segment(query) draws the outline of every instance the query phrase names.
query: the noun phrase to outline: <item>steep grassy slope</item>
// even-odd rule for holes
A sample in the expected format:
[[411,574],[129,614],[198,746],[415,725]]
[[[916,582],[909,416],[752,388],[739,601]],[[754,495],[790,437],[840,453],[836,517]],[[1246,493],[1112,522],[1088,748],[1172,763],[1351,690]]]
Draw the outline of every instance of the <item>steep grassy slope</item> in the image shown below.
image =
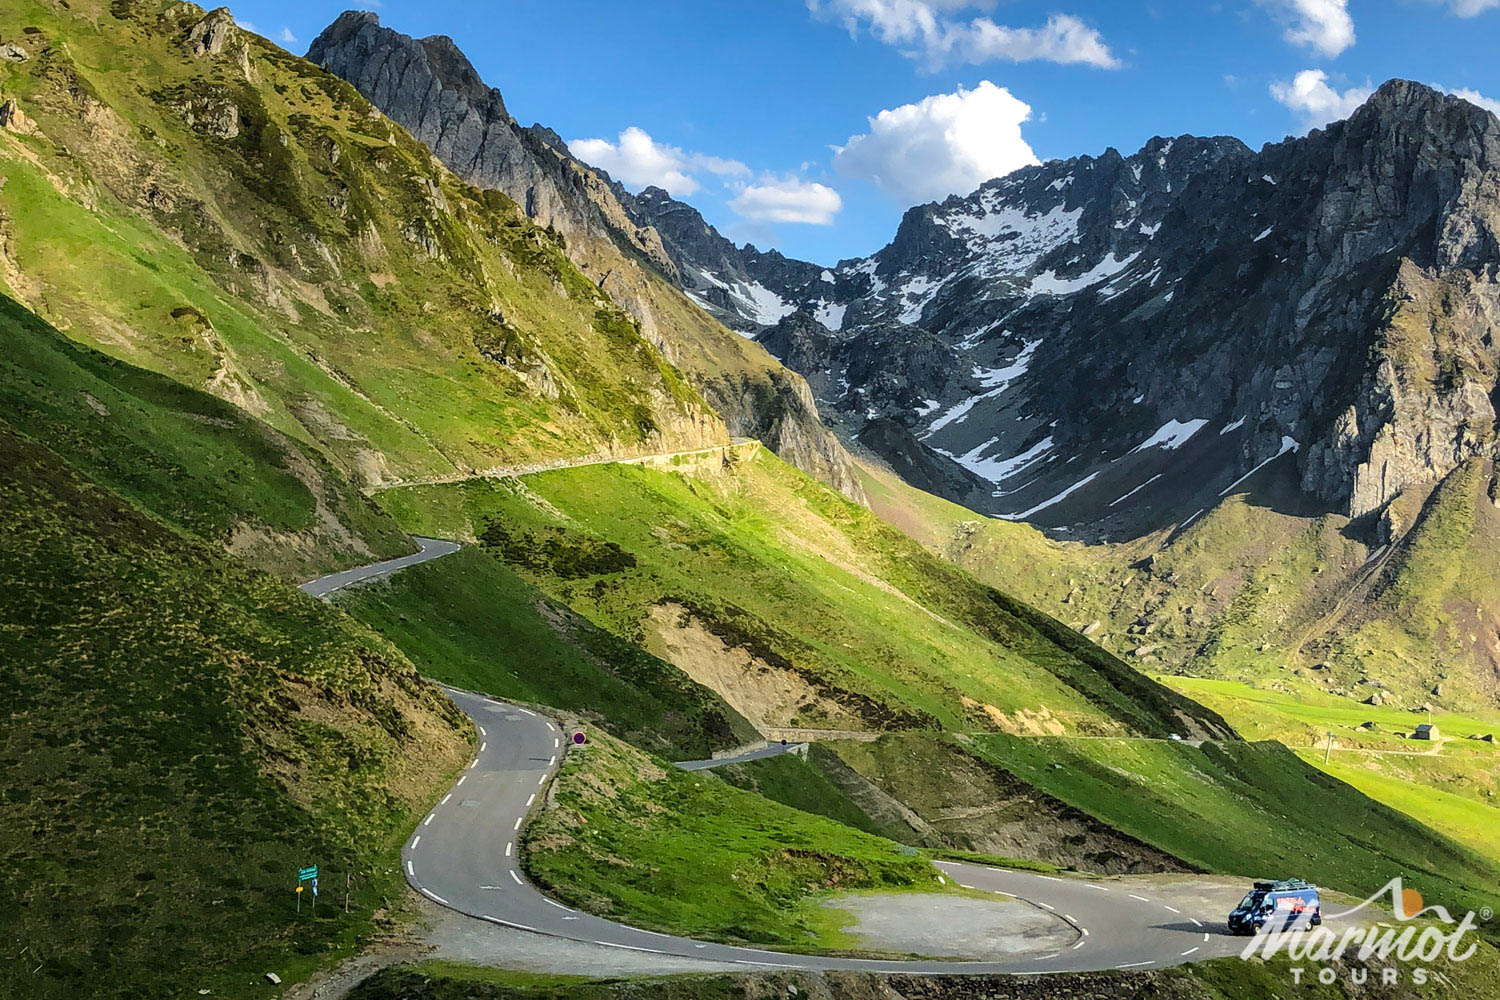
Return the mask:
[[[467,724],[396,650],[348,618],[176,531],[72,470],[56,455],[0,424],[0,687],[8,712],[0,740],[0,862],[8,874],[0,891],[1,980],[22,995],[44,997],[179,995],[210,988],[215,996],[259,996],[267,969],[293,977],[369,932],[370,914],[395,886],[394,853],[410,824],[468,753]],[[315,916],[293,912],[296,870],[313,862],[324,867],[324,904]],[[346,875],[354,886],[348,914],[342,905]]]
[[79,340],[229,399],[291,436],[316,442],[344,470],[366,481],[430,475],[595,451],[655,450],[723,441],[724,429],[698,395],[642,336],[637,324],[568,261],[556,236],[536,227],[505,196],[465,186],[344,83],[231,24],[226,16],[148,0],[86,0],[68,7],[23,0],[0,13],[0,35],[21,40],[30,58],[0,67],[0,92],[18,99],[34,130],[0,133],[0,278],[14,296]]
[[1434,489],[1413,489],[1398,497],[1376,518],[1357,523],[1306,508],[1287,464],[1270,466],[1187,527],[1115,545],[1088,546],[1050,541],[1028,526],[990,520],[907,487],[882,469],[865,469],[873,509],[925,544],[980,577],[1052,613],[1143,667],[1361,700],[1377,693],[1410,710],[1429,704],[1440,710],[1493,710],[1500,702],[1500,511],[1490,499],[1494,465],[1476,460],[1461,466]]
[[292,440],[212,396],[70,342],[13,301],[0,294],[0,418],[46,444],[91,478],[161,517],[209,541],[222,544],[255,565],[295,579],[415,550],[403,531],[348,484],[314,449]]
[[524,833],[524,863],[530,876],[548,893],[571,904],[642,927],[723,940],[808,948],[826,944],[827,920],[806,902],[831,890],[939,888],[938,874],[926,859],[897,844],[729,786],[711,774],[682,772],[605,735],[566,755],[552,798]]
[[387,491],[381,499],[411,530],[476,539],[548,593],[619,635],[639,641],[721,695],[758,727],[897,728],[978,728],[1036,732],[1155,733],[1224,727],[1212,714],[1160,687],[1057,623],[929,555],[866,511],[754,446],[664,469],[616,464],[561,470],[512,479]]
[[470,547],[454,555],[412,568],[384,583],[346,590],[335,598],[339,606],[389,639],[429,677],[458,686],[524,702],[534,702],[579,713],[640,747],[680,760],[703,758],[714,750],[753,738],[753,731],[718,696],[691,681],[675,667],[601,629],[547,597],[481,549]]
[[1205,869],[1258,877],[1309,877],[1323,885],[1363,897],[1377,890],[1391,878],[1402,874],[1427,897],[1456,909],[1492,907],[1500,902],[1500,864],[1436,833],[1413,818],[1371,800],[1344,783],[1307,765],[1280,744],[1229,742],[1198,747],[1167,741],[1021,739],[989,735],[975,738],[971,745],[975,754],[1124,832]]

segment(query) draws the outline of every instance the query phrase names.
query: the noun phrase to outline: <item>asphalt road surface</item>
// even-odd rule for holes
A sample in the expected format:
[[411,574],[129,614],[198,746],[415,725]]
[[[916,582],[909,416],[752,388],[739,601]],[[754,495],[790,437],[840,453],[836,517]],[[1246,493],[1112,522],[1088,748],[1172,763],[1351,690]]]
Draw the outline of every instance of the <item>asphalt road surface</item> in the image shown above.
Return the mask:
[[787,753],[796,752],[805,747],[806,743],[793,743],[771,742],[766,746],[736,754],[710,759],[678,762],[676,766],[684,770],[692,771],[711,769],[730,764],[740,763],[764,759]]
[[911,961],[808,956],[685,939],[637,929],[568,908],[544,896],[527,881],[518,858],[520,832],[529,814],[536,809],[562,756],[566,735],[550,720],[534,712],[473,693],[449,689],[449,694],[477,725],[481,747],[474,761],[420,825],[403,849],[402,862],[407,880],[415,889],[438,904],[500,926],[646,954],[684,957],[756,967],[932,974],[975,973],[1045,973],[1157,967],[1238,953],[1246,940],[1228,935],[1223,912],[1183,912],[1137,888],[969,864],[937,863],[947,878],[967,887],[1010,894],[1052,912],[1074,929],[1072,942],[1056,951],[995,961]]
[[409,555],[371,564],[324,576],[299,585],[299,589],[315,597],[326,597],[334,592],[354,584],[386,578],[401,570],[457,551],[461,548],[460,544],[450,541],[412,536],[419,546],[419,552]]

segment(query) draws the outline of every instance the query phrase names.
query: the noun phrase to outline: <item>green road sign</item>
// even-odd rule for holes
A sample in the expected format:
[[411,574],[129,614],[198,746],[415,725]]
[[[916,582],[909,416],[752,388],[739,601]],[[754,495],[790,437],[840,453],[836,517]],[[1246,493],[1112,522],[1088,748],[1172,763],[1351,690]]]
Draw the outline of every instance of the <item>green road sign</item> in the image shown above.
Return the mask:
[[298,883],[309,880],[316,879],[318,875],[318,868],[315,864],[314,866],[306,867],[299,869]]

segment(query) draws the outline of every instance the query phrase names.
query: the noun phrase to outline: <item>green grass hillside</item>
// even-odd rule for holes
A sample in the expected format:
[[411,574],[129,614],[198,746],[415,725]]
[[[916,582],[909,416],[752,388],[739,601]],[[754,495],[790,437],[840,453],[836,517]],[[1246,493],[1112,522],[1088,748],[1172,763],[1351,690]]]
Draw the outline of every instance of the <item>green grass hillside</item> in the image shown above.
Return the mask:
[[1214,715],[1155,684],[1070,630],[930,555],[869,513],[754,446],[664,469],[608,464],[512,478],[387,491],[381,500],[410,530],[476,540],[550,595],[623,638],[639,642],[712,689],[758,727],[873,728],[974,728],[1032,732],[1155,733],[1203,728],[1225,731]]
[[252,564],[293,579],[415,551],[409,539],[391,519],[362,496],[313,449],[292,440],[219,399],[71,342],[10,299],[0,296],[0,419],[42,441],[89,477],[175,525],[228,548]]
[[695,683],[675,667],[604,630],[548,598],[482,549],[468,547],[458,553],[409,569],[385,582],[345,590],[336,597],[337,605],[390,639],[428,676],[449,684],[523,702],[538,703],[579,713],[640,747],[680,760],[706,757],[714,750],[754,738],[752,729],[715,694]]
[[[1050,540],[1028,526],[988,519],[904,485],[886,470],[867,466],[864,482],[874,510],[936,553],[1091,634],[1092,638],[1146,669],[1245,682],[1269,689],[1362,701],[1380,692],[1406,710],[1431,705],[1436,711],[1494,711],[1500,704],[1500,510],[1491,499],[1494,465],[1475,459],[1430,489],[1412,488],[1380,515],[1387,527],[1309,510],[1289,468],[1269,468],[1181,532],[1162,532],[1126,543],[1089,546]],[[1391,544],[1376,544],[1384,531]]]
[[[369,932],[371,912],[395,890],[395,851],[414,820],[469,753],[467,722],[394,648],[346,617],[160,522],[69,468],[56,454],[0,424],[0,683],[9,719],[0,734],[0,864],[5,868],[0,934],[10,943],[0,961],[0,981],[37,997],[184,995],[206,987],[217,996],[252,996],[265,970],[294,978]],[[292,912],[297,867],[323,865],[325,897],[317,916]],[[342,909],[345,874],[354,886],[349,914]]]
[[926,858],[900,845],[730,786],[711,774],[680,771],[603,734],[581,750],[568,753],[547,806],[525,830],[523,859],[528,873],[545,892],[568,903],[637,926],[691,936],[802,949],[827,946],[832,928],[822,908],[806,904],[832,891],[939,889],[938,874]]
[[228,23],[221,50],[196,54],[190,36],[205,15],[189,4],[134,0],[84,0],[68,5],[21,0],[0,12],[0,35],[24,46],[26,61],[0,63],[0,94],[15,98],[34,129],[0,132],[0,280],[15,297],[77,340],[228,399],[292,437],[316,443],[345,472],[362,483],[605,451],[658,450],[723,441],[725,430],[697,393],[642,335],[635,322],[569,262],[557,236],[535,226],[505,196],[464,185],[342,81]]

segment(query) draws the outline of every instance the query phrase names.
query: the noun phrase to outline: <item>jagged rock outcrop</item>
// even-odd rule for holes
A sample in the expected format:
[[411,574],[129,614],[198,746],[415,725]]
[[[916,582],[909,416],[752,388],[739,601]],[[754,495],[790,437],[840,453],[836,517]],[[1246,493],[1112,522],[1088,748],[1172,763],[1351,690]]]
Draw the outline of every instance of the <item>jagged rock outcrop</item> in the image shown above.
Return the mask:
[[232,13],[228,7],[222,7],[210,11],[190,27],[184,41],[191,53],[196,57],[221,54],[237,30]]
[[417,40],[382,26],[374,13],[350,11],[341,15],[313,41],[306,57],[352,83],[376,106],[432,149],[435,155],[469,183],[505,192],[536,222],[560,233],[572,260],[639,323],[643,334],[690,377],[735,433],[758,437],[781,456],[858,500],[864,499],[849,455],[818,417],[816,404],[799,376],[780,367],[755,346],[743,343],[680,297],[681,272],[658,232],[635,206],[635,198],[606,174],[575,159],[557,133],[541,125],[521,126],[508,111],[499,91],[486,85],[452,40],[441,35]]

